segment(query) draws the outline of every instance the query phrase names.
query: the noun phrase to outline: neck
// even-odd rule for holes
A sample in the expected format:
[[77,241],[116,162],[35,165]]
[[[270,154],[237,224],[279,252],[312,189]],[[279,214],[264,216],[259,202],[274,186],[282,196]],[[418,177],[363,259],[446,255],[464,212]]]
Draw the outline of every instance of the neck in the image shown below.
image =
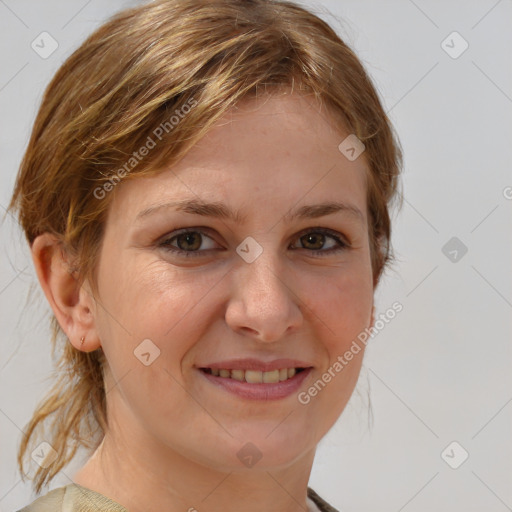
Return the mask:
[[131,512],[184,511],[233,512],[243,510],[247,512],[307,512],[308,508],[306,503],[307,489],[314,453],[309,453],[286,469],[267,470],[223,471],[198,464],[183,457],[177,453],[167,452],[164,464],[160,457],[155,458],[145,447],[140,454],[134,453],[134,447],[112,442],[111,436],[107,434],[95,453],[73,479],[76,483],[106,496],[122,505]]
[[[128,422],[109,422],[109,429],[102,442],[82,469],[74,476],[73,481],[78,484],[104,495],[133,512],[189,511],[214,512],[262,512],[307,512],[307,487],[315,453],[314,449],[307,452],[285,467],[266,467],[258,468],[258,464],[250,468],[216,467],[193,460],[156,441],[143,430],[133,429],[133,423]],[[131,428],[123,427],[130,424]]]

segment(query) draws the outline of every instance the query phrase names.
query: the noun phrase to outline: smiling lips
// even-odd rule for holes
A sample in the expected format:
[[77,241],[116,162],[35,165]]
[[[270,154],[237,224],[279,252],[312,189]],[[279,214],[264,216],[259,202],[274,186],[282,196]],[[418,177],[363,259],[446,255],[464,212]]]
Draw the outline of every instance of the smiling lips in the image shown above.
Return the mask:
[[238,397],[238,399],[263,402],[267,403],[271,401],[284,399],[293,395],[297,392],[313,370],[313,366],[305,361],[286,359],[280,359],[267,362],[252,358],[245,358],[198,365],[197,368],[207,381],[216,387]]

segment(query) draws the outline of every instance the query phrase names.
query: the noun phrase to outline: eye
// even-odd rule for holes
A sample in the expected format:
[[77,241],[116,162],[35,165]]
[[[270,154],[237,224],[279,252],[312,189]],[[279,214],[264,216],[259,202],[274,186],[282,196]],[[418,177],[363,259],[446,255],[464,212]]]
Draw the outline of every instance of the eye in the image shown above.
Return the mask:
[[[169,236],[158,243],[159,247],[178,256],[200,256],[209,251],[218,249],[213,239],[201,228],[185,228],[174,232]],[[310,228],[300,233],[297,239],[303,247],[297,247],[291,246],[294,250],[303,249],[309,252],[313,256],[318,257],[327,256],[350,248],[350,244],[344,241],[342,235],[334,231],[323,228]],[[327,249],[324,247],[328,245]]]
[[[350,244],[344,241],[339,233],[323,228],[313,228],[299,234],[299,240],[305,250],[309,251],[313,256],[318,257],[326,256],[346,250],[350,247]],[[326,241],[330,238],[329,247],[325,250]]]
[[[176,254],[186,256],[197,256],[205,250],[216,249],[212,246],[213,240],[203,231],[196,228],[194,229],[183,229],[160,242],[159,245],[165,249]],[[204,247],[202,242],[206,239],[210,241],[209,247]],[[199,252],[199,250],[203,245],[203,250]]]

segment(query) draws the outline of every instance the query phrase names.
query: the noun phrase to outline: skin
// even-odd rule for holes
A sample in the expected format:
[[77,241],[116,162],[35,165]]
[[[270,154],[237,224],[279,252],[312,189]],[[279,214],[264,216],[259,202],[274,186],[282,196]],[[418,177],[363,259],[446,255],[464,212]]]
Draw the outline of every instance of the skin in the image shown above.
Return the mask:
[[[350,346],[359,333],[373,325],[373,287],[367,221],[364,154],[351,163],[337,148],[349,132],[342,133],[310,97],[286,94],[247,101],[225,115],[177,165],[152,176],[125,181],[115,188],[97,268],[98,291],[94,295],[87,281],[79,290],[66,268],[66,256],[49,233],[39,236],[33,244],[33,257],[40,282],[62,328],[78,350],[90,351],[101,347],[107,357],[106,382],[109,428],[101,445],[72,480],[107,496],[135,512],[196,510],[209,512],[244,511],[297,512],[306,510],[306,491],[317,444],[339,417],[351,395],[359,375],[364,349],[306,406],[298,402],[297,394],[275,401],[253,401],[234,396],[205,381],[195,366],[237,357],[254,357],[262,359],[298,358],[315,367],[299,391],[307,390]],[[222,202],[246,216],[246,222],[200,216],[165,208],[136,220],[138,213],[153,205],[188,198]],[[359,208],[362,218],[340,212],[318,218],[284,221],[284,215],[295,207],[340,200]],[[254,238],[264,250],[253,263],[246,263],[235,250],[248,235]],[[302,232],[317,233],[316,228],[330,228],[351,246],[334,254],[325,252],[338,244],[328,235],[308,241]],[[146,367],[133,352],[147,338],[160,348],[160,356]],[[263,454],[261,460],[251,468],[241,463],[236,453],[249,441]],[[207,236],[195,235],[189,246],[182,237],[169,242],[177,229],[203,227]],[[186,257],[173,254],[168,247],[185,250],[192,246],[203,255]]]

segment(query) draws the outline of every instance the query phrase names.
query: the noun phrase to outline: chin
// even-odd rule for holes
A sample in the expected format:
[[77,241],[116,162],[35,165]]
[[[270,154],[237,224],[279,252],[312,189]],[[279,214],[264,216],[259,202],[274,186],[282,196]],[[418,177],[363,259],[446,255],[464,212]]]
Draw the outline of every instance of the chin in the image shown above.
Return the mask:
[[[309,439],[310,435],[305,435],[306,430],[292,429],[281,424],[283,417],[276,421],[272,422],[270,428],[261,429],[261,425],[252,429],[246,424],[235,433],[230,431],[233,437],[214,444],[210,449],[206,448],[207,452],[215,454],[214,459],[209,464],[225,471],[240,472],[248,469],[271,470],[284,469],[291,465],[311,451],[316,445],[313,439]],[[219,461],[224,461],[220,467]],[[265,423],[267,427],[271,423]]]

